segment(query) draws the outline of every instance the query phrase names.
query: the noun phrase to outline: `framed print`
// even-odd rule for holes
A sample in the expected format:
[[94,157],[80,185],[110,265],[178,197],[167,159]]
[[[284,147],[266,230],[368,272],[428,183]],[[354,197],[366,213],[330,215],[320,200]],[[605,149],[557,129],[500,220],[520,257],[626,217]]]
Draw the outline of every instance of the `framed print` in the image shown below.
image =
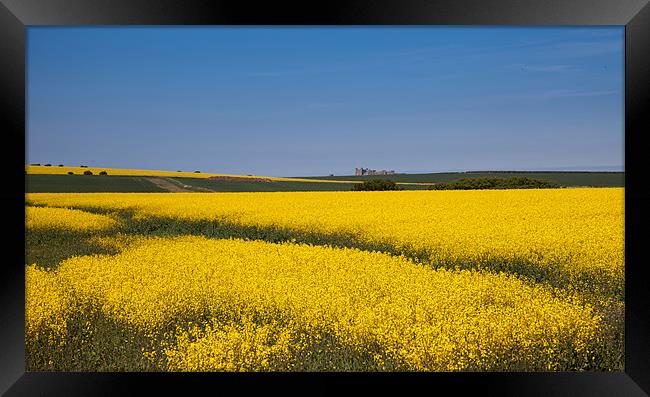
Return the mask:
[[320,4],[143,1],[3,1],[0,10],[6,177],[2,197],[7,230],[3,248],[11,254],[3,275],[1,390],[9,395],[116,395],[145,387],[153,392],[182,393],[189,388],[308,389],[409,390],[442,388],[460,394],[644,396],[650,392],[650,317],[642,251],[648,210],[644,181],[648,96],[650,6],[644,1],[405,1],[328,2]]

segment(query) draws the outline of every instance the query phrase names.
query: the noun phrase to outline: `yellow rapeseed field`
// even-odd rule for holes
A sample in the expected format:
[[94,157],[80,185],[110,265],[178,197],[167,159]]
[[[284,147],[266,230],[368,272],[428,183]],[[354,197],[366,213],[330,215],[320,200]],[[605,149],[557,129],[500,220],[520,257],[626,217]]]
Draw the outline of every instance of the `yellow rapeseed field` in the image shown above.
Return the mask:
[[[379,369],[435,370],[500,369],[506,368],[561,369],[573,365],[589,365],[598,346],[600,318],[588,307],[554,297],[542,287],[526,285],[512,276],[472,271],[450,271],[419,266],[402,257],[350,249],[338,249],[288,243],[278,244],[256,241],[209,239],[202,237],[177,237],[173,238],[143,238],[116,256],[87,256],[68,259],[54,272],[40,272],[30,266],[27,281],[42,294],[31,291],[27,314],[29,329],[36,329],[44,322],[43,306],[53,307],[56,314],[70,311],[65,301],[43,302],[53,295],[51,279],[67,291],[60,296],[72,296],[79,308],[98,304],[105,316],[152,338],[160,338],[162,331],[176,325],[179,342],[161,350],[173,370],[226,370],[293,369],[305,364],[299,359],[307,354],[317,354],[316,346],[329,334],[335,343],[320,358],[331,370],[351,365],[345,358],[360,358],[371,353],[364,364]],[[65,324],[49,319],[55,330],[65,329]],[[207,328],[190,324],[209,318]]]
[[[32,370],[169,370],[173,371],[302,370],[621,370],[622,330],[611,314],[624,303],[624,189],[579,189],[451,191],[238,193],[145,193],[27,193],[27,241],[43,249],[42,241],[55,241],[61,230],[82,236],[89,245],[82,250],[75,246],[47,271],[40,262],[26,264],[28,367]],[[113,252],[88,253],[99,247],[112,247]]]
[[115,227],[118,223],[115,219],[105,215],[98,214],[94,214],[74,209],[40,207],[26,206],[26,228],[32,230],[39,230],[58,229],[62,231],[70,231],[74,232],[87,231],[95,231],[106,230]]
[[536,278],[552,278],[559,283],[601,289],[608,293],[622,296],[624,291],[624,190],[620,188],[584,188],[574,189],[459,191],[234,193],[215,194],[187,193],[173,195],[148,193],[98,194],[29,194],[28,199],[38,204],[69,207],[98,207],[106,210],[125,209],[135,211],[135,219],[162,218],[183,221],[210,221],[260,227],[278,227],[306,233],[337,234],[343,233],[369,244],[390,245],[400,252],[413,252],[434,262],[476,267],[500,267]]

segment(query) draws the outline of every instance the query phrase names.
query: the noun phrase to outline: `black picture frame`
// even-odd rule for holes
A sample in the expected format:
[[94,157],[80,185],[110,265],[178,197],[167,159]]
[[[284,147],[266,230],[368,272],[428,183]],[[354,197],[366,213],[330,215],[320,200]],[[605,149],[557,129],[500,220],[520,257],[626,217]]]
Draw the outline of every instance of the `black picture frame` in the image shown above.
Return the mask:
[[[643,252],[645,221],[649,219],[650,193],[644,193],[644,174],[647,170],[646,159],[650,89],[650,7],[647,0],[482,0],[408,0],[394,1],[384,0],[301,2],[270,2],[186,0],[0,0],[0,96],[2,120],[3,183],[0,195],[5,234],[2,243],[4,255],[11,254],[2,267],[0,295],[0,391],[12,395],[129,395],[142,385],[150,394],[187,393],[187,388],[206,387],[215,392],[222,392],[225,385],[236,387],[241,394],[255,387],[276,388],[285,392],[340,391],[339,381],[363,391],[392,389],[403,393],[415,387],[423,387],[428,394],[443,390],[455,394],[468,392],[491,395],[642,396],[650,394],[650,310]],[[46,25],[259,25],[265,25],[545,25],[625,25],[625,244],[626,262],[625,371],[606,373],[508,373],[352,374],[330,373],[306,374],[51,373],[25,372],[24,335],[24,249],[25,82],[25,48],[26,26]]]

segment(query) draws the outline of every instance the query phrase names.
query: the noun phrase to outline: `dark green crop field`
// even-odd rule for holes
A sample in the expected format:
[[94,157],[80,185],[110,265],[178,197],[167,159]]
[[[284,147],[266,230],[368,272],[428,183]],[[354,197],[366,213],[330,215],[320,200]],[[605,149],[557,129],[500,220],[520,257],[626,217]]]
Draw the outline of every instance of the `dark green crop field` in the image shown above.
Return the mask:
[[191,187],[205,188],[217,192],[263,192],[286,191],[328,191],[349,190],[353,187],[351,184],[329,183],[293,182],[278,181],[266,182],[238,180],[218,180],[203,178],[171,178]]
[[[286,191],[344,191],[352,189],[353,184],[305,182],[295,182],[277,181],[269,182],[238,180],[215,180],[203,178],[165,178],[126,176],[70,175],[29,174],[25,176],[26,180],[26,193],[32,193],[49,192],[53,193],[64,192],[169,192],[164,188],[156,185],[152,180],[164,180],[176,182],[170,185],[181,189],[178,191],[215,192],[263,192]],[[423,189],[427,186],[407,185],[402,185],[402,189]]]
[[560,185],[570,187],[584,186],[597,187],[624,187],[624,172],[531,172],[523,171],[521,172],[466,172],[444,173],[410,174],[400,174],[380,176],[381,175],[351,176],[326,176],[300,177],[304,179],[347,180],[355,180],[360,181],[372,179],[389,179],[396,182],[408,182],[431,183],[449,182],[465,178],[495,178],[526,177],[536,179],[551,180],[559,183]]
[[60,175],[30,174],[25,176],[26,188],[26,193],[49,192],[53,193],[60,192],[165,192],[165,190],[159,187],[142,177],[122,176],[77,175]]

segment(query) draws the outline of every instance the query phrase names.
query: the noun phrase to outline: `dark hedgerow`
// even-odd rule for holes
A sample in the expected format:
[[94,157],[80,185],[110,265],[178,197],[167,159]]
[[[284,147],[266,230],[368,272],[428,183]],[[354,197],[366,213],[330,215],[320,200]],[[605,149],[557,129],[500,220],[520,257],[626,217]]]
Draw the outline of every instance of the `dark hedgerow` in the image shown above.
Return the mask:
[[427,188],[430,190],[460,190],[483,189],[532,189],[555,188],[561,188],[560,184],[554,181],[536,179],[525,177],[512,177],[510,178],[465,178],[451,182],[434,184]]
[[108,171],[101,171],[100,170],[99,175],[108,175],[107,172]]
[[49,163],[48,164],[44,164],[44,166],[49,167],[52,165]]
[[93,175],[93,173],[89,170],[87,170],[83,172],[83,175]]
[[199,170],[195,171],[193,172],[195,173],[199,173],[202,171],[197,171]]
[[68,171],[67,174],[70,175],[74,175],[74,172],[70,171]]
[[373,180],[369,180],[362,183],[356,184],[353,186],[352,190],[357,191],[379,191],[400,190],[396,183],[390,180],[375,179]]

